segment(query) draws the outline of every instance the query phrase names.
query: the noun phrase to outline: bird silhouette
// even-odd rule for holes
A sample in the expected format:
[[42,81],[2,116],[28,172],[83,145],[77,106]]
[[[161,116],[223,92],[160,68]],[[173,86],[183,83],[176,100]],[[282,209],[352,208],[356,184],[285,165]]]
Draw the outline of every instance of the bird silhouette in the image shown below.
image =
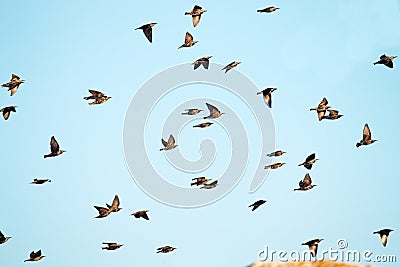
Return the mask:
[[275,163],[270,165],[264,166],[264,169],[277,169],[281,167],[287,163]]
[[312,256],[315,257],[317,256],[318,246],[321,241],[325,239],[314,239],[303,243],[302,244],[302,245],[306,245],[308,246]]
[[29,184],[36,184],[40,185],[38,184],[43,184],[47,182],[51,182],[51,180],[47,178],[38,179],[36,178]]
[[368,124],[365,124],[363,130],[363,137],[361,141],[356,144],[356,146],[357,148],[363,145],[369,145],[377,141],[371,138],[371,132],[369,127]]
[[24,260],[24,262],[31,261],[38,261],[45,257],[44,255],[43,257],[41,250],[39,250],[36,252],[32,251],[30,254],[28,259]]
[[119,207],[120,203],[120,201],[118,195],[115,195],[115,196],[111,205],[110,205],[106,203],[107,208],[108,208],[110,213],[113,212],[117,212],[121,210],[122,208]]
[[89,100],[93,99],[94,101],[89,103],[89,105],[96,105],[101,104],[106,102],[113,97],[109,96],[107,96],[103,93],[102,92],[91,89],[90,89],[88,90],[91,94],[90,96],[84,97],[85,100]]
[[8,91],[11,91],[10,94],[12,96],[16,93],[20,85],[26,81],[21,79],[20,79],[18,75],[12,74],[11,80],[8,82],[4,84],[2,84],[2,87],[8,88]]
[[162,246],[164,247],[157,248],[157,249],[156,253],[168,253],[174,251],[176,248],[169,246]]
[[258,200],[249,206],[247,207],[252,207],[252,211],[254,211],[259,207],[268,201],[264,200]]
[[205,10],[203,10],[201,6],[195,5],[192,11],[188,12],[185,12],[185,15],[191,15],[192,17],[192,22],[194,27],[196,27],[198,24],[201,18],[201,15],[207,11]]
[[209,116],[203,117],[203,119],[213,119],[218,118],[222,115],[226,113],[221,112],[214,106],[208,103],[206,103],[206,105],[210,113]]
[[8,237],[4,236],[4,235],[0,230],[0,244],[3,244],[7,242],[11,237]]
[[312,180],[309,174],[307,173],[302,181],[301,179],[299,183],[299,188],[294,189],[294,191],[306,191],[311,189],[317,185],[315,185],[312,184]]
[[193,128],[206,128],[212,125],[214,123],[208,122],[204,122],[206,123],[201,123],[193,126]]
[[232,62],[225,66],[222,70],[225,70],[225,74],[226,73],[232,69],[236,67],[240,64],[242,63],[240,62],[232,61],[234,62]]
[[195,41],[194,42],[193,37],[189,32],[186,32],[185,39],[184,43],[179,47],[177,48],[179,49],[185,47],[191,47],[195,45],[199,41]]
[[3,117],[6,121],[7,119],[8,121],[9,115],[10,117],[11,112],[16,112],[16,107],[18,106],[9,106],[5,107],[1,109],[0,110],[1,113],[2,111]]
[[158,23],[148,23],[150,24],[146,24],[139,27],[134,30],[137,30],[139,29],[142,30],[144,34],[150,43],[152,43],[152,28]]
[[171,150],[177,147],[178,145],[175,144],[175,140],[172,134],[169,137],[168,142],[163,139],[161,139],[162,145],[163,143],[164,148],[159,149],[160,151],[165,150]]
[[286,153],[288,153],[280,150],[279,150],[268,154],[266,155],[269,157],[274,157],[281,156]]
[[45,157],[43,158],[54,157],[58,156],[67,151],[63,150],[60,150],[59,145],[54,136],[52,136],[50,142],[50,147],[51,153],[43,156]]
[[390,232],[394,231],[391,229],[384,229],[377,231],[373,232],[373,234],[379,234],[381,239],[382,244],[385,248],[386,246]]
[[212,59],[212,56],[206,56],[201,58],[200,58],[196,60],[196,61],[192,63],[194,66],[194,70],[195,70],[201,66],[201,65],[206,69],[210,68],[209,67],[209,62],[211,57]]
[[309,155],[304,162],[298,165],[299,166],[304,166],[306,169],[311,170],[314,163],[318,160],[320,159],[317,159],[315,153],[314,153],[310,155]]
[[386,56],[384,53],[381,57],[380,55],[380,60],[373,63],[374,65],[378,64],[382,64],[390,68],[393,68],[393,60],[398,57],[396,56]]
[[272,98],[271,96],[272,92],[276,91],[278,89],[276,88],[267,88],[259,92],[256,93],[259,94],[263,94],[264,101],[270,109],[272,106]]
[[202,111],[204,110],[196,109],[186,109],[185,112],[181,113],[183,115],[196,115]]
[[123,245],[124,244],[120,244],[113,242],[104,242],[101,244],[107,245],[104,247],[102,247],[102,250],[116,250],[122,247]]
[[270,6],[272,7],[269,7],[262,9],[257,10],[257,12],[264,13],[270,13],[275,11],[279,9],[281,9],[276,7]]
[[147,212],[149,212],[149,210],[142,210],[135,212],[130,215],[134,216],[136,218],[142,218],[146,220],[150,220],[149,219]]

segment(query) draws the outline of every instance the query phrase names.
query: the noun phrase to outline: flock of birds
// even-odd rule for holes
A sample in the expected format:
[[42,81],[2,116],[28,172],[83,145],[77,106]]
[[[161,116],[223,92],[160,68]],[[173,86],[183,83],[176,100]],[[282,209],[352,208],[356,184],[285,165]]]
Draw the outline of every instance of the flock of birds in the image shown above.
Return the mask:
[[[319,121],[326,119],[329,120],[336,120],[342,117],[338,110],[333,110],[328,104],[328,100],[324,97],[317,107],[311,108],[310,111],[316,111]],[[116,194],[111,205],[106,204],[106,207],[94,206],[99,214],[94,218],[104,218],[121,210],[119,197]],[[84,97],[85,100],[93,100],[88,105],[95,105],[102,104],[108,101],[111,97],[97,90],[89,89],[90,96]],[[191,186],[201,186],[202,189],[210,189],[215,188],[218,184],[218,180],[210,182],[212,179],[205,177],[192,178]],[[1,85],[9,90],[12,97],[24,82],[18,75],[12,74],[11,80]],[[62,155],[66,151],[61,149],[56,139],[52,136],[50,142],[50,153],[45,155],[44,158],[55,157]],[[369,145],[377,141],[372,138],[369,126],[365,123],[362,139],[356,143],[356,147]],[[193,9],[184,15],[191,15],[194,28],[199,24],[201,17],[206,11],[196,4]],[[306,173],[305,177],[298,183],[298,187],[293,191],[306,191],[310,190],[316,186],[312,182],[310,174]],[[208,116],[203,117],[204,120],[220,118],[224,113],[212,104],[206,103],[209,112]],[[266,88],[256,94],[262,94],[265,104],[272,109],[272,94],[278,88]],[[312,256],[316,258],[319,243],[324,239],[317,238],[301,244],[309,247]],[[163,147],[159,151],[167,151],[175,149],[178,145],[175,142],[175,137],[171,134],[167,141],[161,139]],[[153,30],[151,29],[158,23],[149,23],[135,29],[141,29],[149,42],[152,43]],[[389,68],[393,68],[393,61],[397,56],[386,56],[384,53],[379,60],[373,63],[374,65],[381,64]],[[200,58],[193,62],[194,70],[202,66],[208,70],[210,60],[213,56],[206,56]],[[314,153],[306,157],[305,161],[297,166],[304,166],[307,170],[311,170],[313,166],[317,161],[316,154]],[[184,43],[177,48],[192,47],[199,41],[194,41],[192,34],[186,32]],[[378,231],[373,232],[373,234],[379,234],[383,245],[386,246],[391,229],[383,229]],[[25,261],[39,261],[45,257],[40,249],[37,251],[32,251],[29,256]],[[116,250],[124,246],[115,242],[103,242],[102,250]],[[8,106],[0,109],[5,120],[9,120],[11,112],[16,112],[16,106]],[[142,218],[149,221],[148,210],[140,210],[130,214],[136,218]],[[156,249],[156,253],[168,253],[173,251],[177,248],[166,245]],[[251,204],[249,207],[253,212],[268,201],[260,199]],[[192,116],[198,114],[204,110],[196,108],[190,108],[181,113],[187,115]],[[241,62],[233,61],[224,67],[225,73],[238,66]],[[266,169],[277,169],[285,165],[283,161],[263,167]],[[52,181],[46,177],[41,179],[35,179],[30,183],[39,185]],[[256,11],[258,12],[272,13],[280,9],[276,7],[268,7]],[[212,122],[207,121],[193,126],[195,128],[206,128],[212,126]],[[286,152],[279,150],[267,154],[268,157],[279,157],[285,154]],[[12,238],[4,235],[0,230],[0,244],[4,244]]]

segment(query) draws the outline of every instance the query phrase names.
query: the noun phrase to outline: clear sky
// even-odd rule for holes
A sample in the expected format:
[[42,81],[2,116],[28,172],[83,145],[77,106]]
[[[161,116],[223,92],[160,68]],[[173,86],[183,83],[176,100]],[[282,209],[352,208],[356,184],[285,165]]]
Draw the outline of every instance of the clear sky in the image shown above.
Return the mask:
[[[372,64],[382,54],[399,55],[400,1],[345,0],[333,1],[149,1],[2,1],[0,22],[1,50],[0,79],[5,84],[14,72],[26,81],[12,98],[4,88],[0,92],[0,106],[18,105],[8,121],[0,120],[1,152],[0,231],[13,238],[0,247],[0,266],[21,266],[31,251],[41,249],[46,258],[37,264],[41,266],[130,266],[147,264],[153,266],[244,266],[256,260],[258,251],[266,245],[275,250],[305,250],[301,243],[314,238],[324,238],[319,249],[336,248],[337,239],[346,239],[350,249],[371,250],[378,255],[396,255],[399,262],[400,236],[398,208],[400,182],[398,178],[396,152],[399,148],[398,137],[399,61],[394,61],[394,69]],[[175,65],[189,62],[206,55],[212,55],[214,63],[227,64],[235,60],[243,62],[236,68],[261,88],[275,86],[272,112],[276,133],[276,147],[289,153],[276,160],[287,162],[285,166],[272,172],[257,193],[249,194],[248,189],[254,170],[250,169],[232,192],[214,204],[194,209],[175,208],[156,201],[143,192],[132,179],[125,163],[122,140],[125,113],[134,94],[143,83],[158,72]],[[166,175],[173,172],[172,182],[179,184],[193,177],[173,171],[159,152],[163,115],[168,114],[172,101],[185,101],[185,95],[179,90],[159,103],[159,123],[150,120],[146,142],[156,150],[149,155]],[[202,90],[203,96],[193,93],[186,97],[204,97],[218,100],[233,108],[238,116],[249,116],[244,104],[220,89],[193,85],[193,90]],[[292,192],[307,171],[298,165],[313,151],[319,159],[310,173],[317,187],[307,192]],[[345,116],[337,121],[319,121],[309,108],[316,106],[324,97]],[[205,136],[198,134],[190,135],[191,124],[177,138],[183,155],[193,160],[200,156],[194,143]],[[102,220],[94,219],[97,214],[93,206],[111,202],[115,194],[120,196],[122,210]],[[113,97],[106,104],[90,107],[83,99],[89,88],[97,89]],[[228,164],[226,150],[218,149],[216,166],[211,166],[206,175],[216,179]],[[365,122],[369,124],[373,137],[380,141],[356,150],[355,143],[360,140]],[[49,153],[49,141],[53,134],[66,153],[59,157],[44,160],[43,155]],[[182,15],[193,8],[195,3],[207,10],[197,27],[193,28],[190,17]],[[150,22],[158,22],[153,31],[153,44],[148,43],[142,32],[133,29]],[[385,248],[372,232],[383,228],[394,229]],[[188,30],[200,42],[191,48],[178,49]],[[105,240],[126,244],[119,251],[101,251],[101,245]],[[149,209],[150,222],[134,219],[129,214],[140,209]],[[164,244],[179,248],[171,254],[155,254],[155,249]],[[259,199],[267,199],[267,203],[252,214],[247,206]],[[260,14],[255,11],[271,4],[281,8],[272,14]],[[40,186],[29,185],[31,179],[49,177],[53,182]],[[214,124],[218,143],[227,133]],[[257,149],[256,139],[250,134],[251,148]],[[250,133],[254,123],[243,119]],[[388,263],[381,266],[396,266]]]

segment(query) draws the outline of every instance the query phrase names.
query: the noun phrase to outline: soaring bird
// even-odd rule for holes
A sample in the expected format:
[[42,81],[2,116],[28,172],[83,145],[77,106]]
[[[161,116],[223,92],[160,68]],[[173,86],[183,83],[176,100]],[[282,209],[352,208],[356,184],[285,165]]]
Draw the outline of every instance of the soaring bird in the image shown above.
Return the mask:
[[269,157],[274,157],[281,156],[286,153],[288,153],[280,150],[279,150],[268,154],[266,155]]
[[142,30],[144,34],[147,38],[150,43],[152,43],[152,27],[153,27],[158,23],[148,23],[150,24],[146,24],[139,27],[134,30],[142,29],[140,30]]
[[339,115],[339,111],[335,110],[334,110],[328,109],[330,110],[326,110],[330,113],[326,116],[325,115],[321,117],[321,121],[323,119],[333,120],[336,120],[342,117],[344,115]]
[[146,220],[150,220],[149,219],[147,212],[149,212],[149,210],[142,210],[135,212],[130,215],[134,216],[136,218],[142,218]]
[[94,101],[89,103],[89,105],[93,105],[100,104],[107,102],[110,98],[112,98],[111,96],[107,96],[103,93],[102,92],[91,89],[87,90],[92,94],[89,96],[83,98],[86,100],[94,99]]
[[381,239],[382,244],[385,248],[386,246],[390,232],[394,231],[390,229],[384,229],[377,231],[373,232],[373,234],[379,234],[381,238]]
[[109,209],[104,207],[94,206],[94,208],[96,208],[99,214],[99,215],[94,218],[104,218],[106,217],[111,213]]
[[317,111],[318,117],[321,122],[323,116],[324,116],[326,111],[331,107],[329,106],[328,105],[328,100],[324,97],[318,106],[314,108],[310,108],[310,111],[315,110]]
[[201,123],[193,126],[193,128],[205,128],[210,126],[214,123],[208,122],[204,122],[206,123]]
[[181,113],[183,115],[195,115],[201,112],[202,111],[204,110],[196,109],[186,109],[185,112]]
[[212,59],[212,56],[206,56],[201,58],[200,58],[196,60],[196,61],[192,63],[194,66],[194,70],[195,70],[200,67],[201,64],[205,69],[208,69],[209,67],[209,61],[211,57]]
[[210,181],[211,180],[210,178],[202,177],[196,177],[198,178],[194,178],[191,180],[195,182],[191,183],[191,186],[195,185],[198,186],[203,185]]
[[212,182],[207,184],[205,184],[199,189],[211,189],[215,188],[218,184],[218,180],[216,180]]
[[165,150],[171,150],[177,147],[178,145],[175,144],[175,140],[172,134],[169,137],[168,142],[163,139],[161,139],[162,145],[163,143],[164,148],[161,148],[160,151]]
[[105,242],[101,243],[107,246],[103,247],[102,246],[102,250],[116,250],[123,246],[123,244],[118,244],[114,242]]
[[247,207],[252,207],[252,211],[256,210],[256,209],[268,201],[264,200],[258,200],[249,206]]
[[113,212],[117,212],[121,210],[122,208],[119,207],[120,203],[120,201],[118,195],[115,195],[115,196],[111,205],[110,205],[106,203],[107,208],[108,208],[110,213]]
[[311,255],[314,257],[316,257],[318,248],[318,244],[323,240],[325,239],[315,239],[302,243],[302,245],[306,245],[308,246],[310,251],[311,251]]
[[3,118],[6,120],[8,120],[9,117],[11,112],[16,112],[16,107],[18,106],[7,106],[9,107],[5,107],[1,109],[0,108],[0,112],[4,113],[3,114]]
[[186,32],[184,44],[183,44],[179,47],[177,48],[179,49],[183,47],[191,47],[195,45],[195,44],[199,42],[197,41],[193,41],[193,36],[188,32]]
[[43,257],[41,250],[39,250],[36,252],[32,251],[30,254],[28,259],[24,260],[24,262],[31,261],[38,261],[45,257],[44,255]]
[[3,244],[7,242],[11,237],[5,237],[3,233],[0,231],[0,244]]
[[272,92],[273,92],[278,89],[276,88],[267,88],[259,92],[257,92],[257,96],[259,94],[263,94],[264,101],[270,109],[272,106],[272,100],[271,96]]
[[29,184],[36,184],[40,185],[38,184],[43,184],[47,182],[51,182],[51,180],[47,178],[38,179],[36,178]]
[[236,67],[240,64],[242,63],[240,62],[232,61],[234,62],[232,62],[225,66],[222,70],[225,70],[225,74],[226,73],[232,69]]
[[206,105],[210,113],[210,115],[202,118],[205,119],[213,119],[218,118],[222,115],[226,113],[221,112],[214,106],[208,103],[206,103]]
[[51,153],[43,156],[45,157],[43,158],[54,157],[58,156],[67,151],[63,150],[60,150],[59,145],[54,136],[52,136],[50,141],[50,145]]
[[207,11],[205,10],[203,10],[201,6],[195,5],[192,11],[189,12],[185,12],[185,15],[191,15],[192,17],[193,26],[196,27],[198,24],[201,18],[201,15]]
[[318,160],[320,159],[317,159],[315,153],[314,153],[310,155],[309,155],[304,162],[298,165],[299,166],[304,166],[306,169],[311,170],[314,163]]
[[173,251],[177,248],[172,247],[167,245],[168,246],[164,246],[159,248],[158,247],[156,253],[168,253]]
[[18,75],[12,74],[12,78],[11,79],[8,83],[2,84],[2,87],[4,87],[8,88],[8,91],[11,91],[10,94],[12,96],[16,93],[19,87],[19,85],[25,82],[25,80],[21,80]]
[[368,124],[366,124],[364,125],[363,134],[363,139],[359,142],[356,145],[357,148],[363,145],[369,145],[377,141],[378,140],[371,139],[371,132],[369,128]]
[[380,60],[376,62],[372,63],[375,65],[378,64],[382,64],[390,68],[393,68],[393,59],[397,58],[397,56],[386,56],[384,53],[381,57],[380,55]]
[[312,180],[309,174],[307,173],[302,181],[301,179],[299,183],[299,188],[293,190],[296,191],[306,191],[311,189],[317,185],[315,185],[312,184]]
[[273,12],[279,9],[281,9],[276,7],[270,6],[272,7],[269,7],[262,9],[257,10],[257,12],[258,12],[265,13],[263,12],[269,13]]
[[287,163],[275,163],[270,165],[264,166],[264,169],[277,169],[281,167]]

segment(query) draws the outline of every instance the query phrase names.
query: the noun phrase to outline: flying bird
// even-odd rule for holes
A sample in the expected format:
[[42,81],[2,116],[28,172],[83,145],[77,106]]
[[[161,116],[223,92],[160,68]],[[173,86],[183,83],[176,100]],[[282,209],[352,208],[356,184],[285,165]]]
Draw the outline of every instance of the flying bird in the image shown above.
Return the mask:
[[101,244],[107,245],[104,247],[102,247],[102,250],[116,250],[122,247],[124,245],[122,244],[118,244],[114,242],[104,242]]
[[191,183],[191,186],[195,185],[198,186],[203,185],[210,181],[211,179],[204,177],[196,177],[198,178],[194,178],[191,180],[195,182]]
[[232,62],[225,66],[222,70],[225,70],[225,74],[226,73],[232,69],[236,67],[240,64],[242,63],[240,62],[232,61],[234,62]]
[[275,11],[279,9],[281,9],[276,7],[270,6],[272,7],[269,7],[262,9],[257,10],[257,12],[264,13],[270,13]]
[[218,184],[218,180],[216,180],[212,182],[207,184],[205,184],[199,189],[211,189],[215,188]]
[[281,156],[286,153],[288,153],[280,150],[279,150],[268,154],[266,155],[269,157],[274,157]]
[[339,112],[340,111],[334,110],[329,110],[331,109],[327,110],[329,113],[326,117],[325,115],[321,117],[321,121],[323,119],[333,120],[336,120],[342,117],[344,115],[340,115]]
[[307,173],[302,181],[301,179],[299,183],[299,188],[294,189],[294,191],[306,191],[311,189],[317,185],[315,185],[312,184],[312,180],[309,174]]
[[257,92],[257,96],[259,94],[263,94],[264,101],[270,109],[272,106],[272,100],[271,96],[272,92],[273,92],[278,89],[276,88],[267,88],[259,92]]
[[183,115],[195,115],[201,112],[202,111],[204,110],[196,109],[186,109],[185,112],[181,113]]
[[258,200],[249,206],[247,207],[252,207],[252,211],[254,211],[259,207],[268,201],[264,200]]
[[202,118],[205,119],[213,119],[218,118],[222,115],[226,113],[221,112],[214,106],[208,103],[206,103],[206,105],[210,113],[210,115]]
[[50,145],[51,153],[43,156],[45,157],[43,158],[54,157],[58,156],[67,151],[63,150],[60,150],[59,145],[54,136],[52,136],[50,141]]
[[111,205],[110,205],[106,203],[106,205],[110,213],[113,212],[117,212],[121,210],[122,208],[119,207],[120,203],[120,201],[118,195],[115,195],[115,196]]
[[316,110],[317,112],[319,121],[321,121],[323,116],[324,116],[326,112],[330,107],[328,104],[328,100],[324,97],[318,106],[314,108],[311,108],[310,111]]
[[201,18],[201,15],[207,11],[205,10],[203,10],[201,6],[195,5],[192,11],[189,12],[185,12],[185,15],[191,15],[192,17],[193,26],[196,27],[198,24]]
[[275,163],[267,166],[264,166],[264,169],[277,169],[281,167],[287,163]]
[[16,93],[20,85],[21,84],[25,82],[25,80],[21,80],[18,75],[12,74],[12,78],[11,79],[8,83],[2,84],[2,87],[4,87],[8,88],[8,91],[11,91],[10,94],[12,96]]
[[16,107],[18,106],[7,106],[9,107],[5,107],[1,109],[0,110],[1,113],[2,111],[3,117],[6,121],[7,119],[8,121],[9,115],[10,117],[11,112],[16,112]]
[[397,56],[386,56],[384,53],[381,57],[380,55],[380,60],[376,62],[372,63],[375,65],[378,64],[382,64],[390,68],[393,68],[393,59],[397,58]]
[[192,63],[194,66],[194,70],[195,70],[201,66],[201,65],[206,69],[210,68],[209,67],[209,63],[210,59],[212,56],[207,56],[200,58],[196,60],[196,61]]
[[149,219],[147,212],[149,212],[149,210],[142,210],[135,212],[130,215],[134,216],[136,218],[142,218],[146,220],[150,220]]
[[3,244],[7,242],[11,237],[5,237],[3,233],[0,231],[0,244]]
[[188,32],[186,32],[184,44],[183,44],[179,47],[177,48],[179,49],[183,47],[191,47],[195,45],[195,44],[199,42],[197,41],[193,41],[193,36]]
[[148,23],[150,24],[146,24],[139,27],[134,30],[136,30],[141,29],[146,37],[151,44],[152,42],[152,28],[158,23]]
[[302,244],[302,245],[306,245],[308,246],[312,256],[315,257],[316,257],[319,243],[323,240],[325,239],[314,239],[303,243]]
[[366,124],[364,125],[363,134],[363,139],[359,142],[356,145],[357,148],[363,145],[369,145],[377,141],[378,140],[371,139],[371,132],[369,128],[368,124]]
[[104,207],[94,206],[94,208],[96,208],[99,214],[99,215],[94,218],[104,218],[106,217],[111,213],[109,209]]
[[394,231],[390,229],[384,229],[377,231],[373,232],[373,234],[379,234],[381,238],[381,239],[382,244],[385,248],[386,246],[390,232]]
[[297,166],[304,166],[306,169],[311,170],[314,163],[318,160],[320,159],[317,159],[315,153],[314,153],[310,155],[306,158],[305,162],[302,163]]
[[47,182],[51,182],[51,180],[47,178],[40,179],[36,179],[36,178],[29,184],[36,184],[40,185],[38,184],[43,184]]
[[161,139],[162,145],[163,143],[164,148],[162,148],[158,151],[167,150],[171,150],[177,147],[179,145],[175,145],[175,140],[172,134],[169,137],[168,142],[163,139]]
[[193,126],[193,128],[205,128],[210,126],[214,123],[208,122],[204,122],[206,123],[201,123]]
[[44,255],[43,257],[41,250],[39,250],[36,252],[32,251],[30,254],[28,259],[24,260],[24,262],[31,261],[38,261],[45,257]]
[[176,248],[169,246],[162,246],[164,247],[157,248],[157,249],[156,253],[168,253],[174,251]]
[[89,96],[83,98],[86,100],[88,100],[93,99],[94,101],[89,103],[89,105],[93,105],[100,104],[107,102],[110,98],[112,98],[111,96],[107,96],[103,93],[102,92],[91,89],[87,90],[92,94]]

